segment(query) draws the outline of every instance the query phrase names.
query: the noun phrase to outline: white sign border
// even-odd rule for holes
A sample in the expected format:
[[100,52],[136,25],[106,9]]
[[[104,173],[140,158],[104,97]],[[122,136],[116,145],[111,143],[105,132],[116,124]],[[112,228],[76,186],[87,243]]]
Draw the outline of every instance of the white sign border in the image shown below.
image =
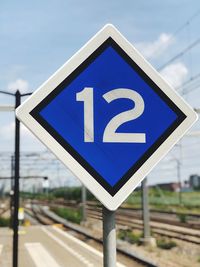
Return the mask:
[[[69,60],[59,69],[28,98],[16,111],[17,118],[25,124],[37,138],[41,140],[55,155],[58,159],[64,163],[81,181],[102,203],[102,204],[110,210],[116,210],[129,195],[152,169],[167,153],[184,134],[194,123],[198,119],[197,115],[194,111],[169,85],[160,75],[143,57],[121,34],[113,25],[107,24]],[[84,61],[102,44],[106,41],[110,36],[128,55],[151,79],[177,106],[187,117],[146,161],[123,186],[114,196],[111,196],[73,157],[30,115],[31,111],[45,98]]]

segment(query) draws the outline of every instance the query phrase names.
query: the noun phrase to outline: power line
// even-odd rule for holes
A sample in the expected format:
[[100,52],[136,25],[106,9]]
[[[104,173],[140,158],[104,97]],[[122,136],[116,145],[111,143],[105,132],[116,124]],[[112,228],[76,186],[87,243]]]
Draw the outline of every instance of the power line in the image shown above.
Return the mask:
[[192,76],[187,80],[180,86],[176,87],[177,91],[178,90],[186,86],[194,81],[199,78],[200,78],[200,72],[196,74],[197,75]]
[[177,28],[171,36],[166,42],[165,44],[168,43],[174,39],[175,37],[176,36],[183,30],[187,27],[188,27],[189,24],[199,15],[200,15],[200,9],[196,12],[185,21],[187,22],[184,22],[181,26]]
[[200,38],[199,38],[196,40],[188,46],[185,48],[180,52],[169,60],[162,65],[158,68],[156,69],[159,71],[161,71],[163,69],[168,65],[173,62],[177,59],[181,57],[185,54],[190,50],[200,43]]
[[199,83],[194,86],[193,87],[191,86],[187,91],[183,92],[183,96],[184,95],[188,94],[194,91],[200,87],[200,83]]
[[194,20],[200,13],[200,8],[198,11],[194,13],[191,17],[190,16],[188,20],[187,18],[187,21],[180,26],[174,33],[173,36],[174,36],[180,33],[184,28],[188,26],[190,22]]

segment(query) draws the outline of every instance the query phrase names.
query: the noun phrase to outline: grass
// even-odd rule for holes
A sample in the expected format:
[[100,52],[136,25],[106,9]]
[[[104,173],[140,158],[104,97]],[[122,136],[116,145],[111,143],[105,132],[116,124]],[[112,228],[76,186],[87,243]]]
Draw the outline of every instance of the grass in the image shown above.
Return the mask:
[[[179,195],[178,193],[160,189],[150,188],[149,191],[149,204],[151,209],[170,211],[184,213],[190,212],[189,213],[199,214],[200,212],[200,191],[188,192],[182,192],[182,205],[179,204]],[[139,190],[134,192],[128,197],[124,206],[136,208],[141,208],[141,190]]]
[[80,223],[82,219],[81,211],[79,210],[75,210],[68,208],[63,208],[57,207],[59,208],[52,208],[51,210],[57,214],[59,216],[67,220],[77,224],[81,224]]

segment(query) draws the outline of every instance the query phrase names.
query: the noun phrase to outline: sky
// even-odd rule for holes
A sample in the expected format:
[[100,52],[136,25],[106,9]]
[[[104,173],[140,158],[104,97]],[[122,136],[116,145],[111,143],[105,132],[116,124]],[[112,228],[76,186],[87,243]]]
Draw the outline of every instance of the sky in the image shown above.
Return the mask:
[[[12,92],[19,88],[21,92],[33,92],[61,66],[99,30],[107,23],[113,23],[122,33],[143,55],[156,69],[160,69],[161,75],[195,108],[200,108],[200,95],[199,91],[200,79],[194,79],[200,71],[199,57],[200,53],[200,45],[198,45],[200,16],[200,2],[196,0],[189,1],[183,0],[150,1],[120,0],[103,1],[87,0],[83,1],[61,0],[26,1],[24,0],[12,1],[0,0],[0,90]],[[183,138],[182,142],[161,162],[151,174],[149,179],[150,183],[157,183],[177,180],[177,163],[179,159],[182,165],[181,170],[182,180],[186,180],[191,173],[200,173],[198,161],[200,143],[198,134],[199,122],[193,129],[193,136]],[[0,154],[6,151],[12,153],[14,146],[14,114],[0,112]],[[22,127],[21,149],[26,152],[39,151],[46,151],[45,147],[31,135],[28,130]],[[0,105],[15,103],[13,97],[0,95]],[[72,175],[64,172],[63,165],[61,168],[60,176],[65,178]],[[184,50],[196,41],[198,43],[186,52]],[[178,59],[169,61],[179,54]],[[182,51],[183,56],[179,55]]]

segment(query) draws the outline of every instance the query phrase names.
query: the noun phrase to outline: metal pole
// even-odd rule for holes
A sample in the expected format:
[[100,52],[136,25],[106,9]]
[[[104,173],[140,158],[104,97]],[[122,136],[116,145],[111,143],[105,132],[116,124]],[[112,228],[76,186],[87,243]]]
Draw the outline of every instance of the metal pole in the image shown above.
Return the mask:
[[[13,226],[13,267],[18,267],[18,230],[19,222],[18,218],[19,200],[19,180],[20,156],[20,124],[19,120],[15,117],[15,163],[14,182],[14,207]],[[16,94],[15,95],[15,108],[17,108],[20,104],[21,100],[21,96],[19,91],[17,90]]]
[[104,259],[103,257],[104,265],[102,266],[107,267],[116,267],[116,236],[115,217],[115,211],[111,211],[104,207],[103,208],[103,251]]
[[14,182],[13,184],[14,180],[14,157],[12,154],[11,159],[11,176],[10,191],[10,228],[13,228],[13,198],[14,186]]
[[82,183],[82,221],[85,222],[86,222],[87,218],[86,205],[87,197],[87,193],[86,188]]
[[144,242],[148,242],[148,241],[150,238],[150,225],[149,214],[148,197],[148,191],[147,180],[147,176],[142,182],[142,202],[143,218],[143,234]]
[[177,158],[177,172],[179,187],[179,205],[183,204],[182,203],[182,190],[181,179],[180,168],[180,164],[181,164],[179,160]]

